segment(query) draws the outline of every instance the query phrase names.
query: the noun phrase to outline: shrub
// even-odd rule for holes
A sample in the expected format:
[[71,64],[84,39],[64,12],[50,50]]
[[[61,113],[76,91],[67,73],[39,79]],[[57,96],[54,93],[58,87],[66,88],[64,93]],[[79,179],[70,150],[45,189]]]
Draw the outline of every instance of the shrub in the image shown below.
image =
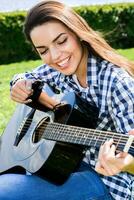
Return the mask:
[[[88,22],[91,27],[97,31],[100,31],[108,42],[109,42],[112,47],[117,48],[129,48],[134,47],[134,3],[129,3],[127,4],[114,4],[106,5],[98,6],[100,5],[94,6],[88,6],[74,7],[74,9],[78,13]],[[34,51],[32,50],[31,45],[26,42],[23,32],[23,25],[26,14],[26,12],[22,12],[1,13],[0,16],[0,64],[15,62],[21,61],[22,60],[37,59],[38,57]]]

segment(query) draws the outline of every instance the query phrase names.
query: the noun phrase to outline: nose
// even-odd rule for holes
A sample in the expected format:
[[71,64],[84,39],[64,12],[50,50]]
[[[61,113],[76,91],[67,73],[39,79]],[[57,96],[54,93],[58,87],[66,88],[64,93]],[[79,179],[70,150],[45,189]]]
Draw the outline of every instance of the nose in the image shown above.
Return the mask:
[[59,60],[61,53],[61,52],[58,48],[54,47],[55,48],[51,48],[50,51],[51,58],[53,62],[55,62]]

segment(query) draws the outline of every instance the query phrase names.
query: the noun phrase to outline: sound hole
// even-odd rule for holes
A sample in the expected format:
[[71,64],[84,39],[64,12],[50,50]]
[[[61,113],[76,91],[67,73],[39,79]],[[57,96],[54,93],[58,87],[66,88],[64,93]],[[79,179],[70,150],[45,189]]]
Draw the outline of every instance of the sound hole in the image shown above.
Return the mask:
[[46,127],[47,127],[48,122],[50,122],[50,118],[48,117],[44,118],[38,123],[38,124],[33,134],[32,139],[33,143],[36,143],[40,141],[44,132]]

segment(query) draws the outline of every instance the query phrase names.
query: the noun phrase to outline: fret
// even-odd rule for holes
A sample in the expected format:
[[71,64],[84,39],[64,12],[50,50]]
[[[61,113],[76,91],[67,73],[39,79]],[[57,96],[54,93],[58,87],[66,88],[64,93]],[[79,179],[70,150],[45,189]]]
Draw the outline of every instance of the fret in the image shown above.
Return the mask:
[[63,135],[64,139],[64,141],[68,141],[66,142],[70,141],[71,143],[72,138],[70,136],[70,127],[68,127],[66,131],[65,129],[66,133],[66,135],[64,132],[64,128],[61,128],[61,134]]
[[116,147],[119,148],[120,147],[120,143],[122,139],[122,135],[121,135],[116,143]]
[[[96,140],[94,146],[97,146],[98,141],[102,140],[101,139],[101,132],[97,132],[100,133],[96,136]],[[95,132],[95,131],[94,130],[94,132]]]
[[[75,143],[75,141],[77,138],[77,134],[76,133],[77,129],[76,128],[72,126],[71,128],[70,126],[68,133],[70,137],[70,142]],[[69,125],[68,127],[67,125],[67,131],[68,129]],[[66,129],[65,128],[65,130],[66,130]],[[73,133],[73,134],[72,135],[72,133]]]
[[86,130],[81,130],[80,128],[81,142],[80,140],[81,143],[80,144],[86,145],[87,141]]

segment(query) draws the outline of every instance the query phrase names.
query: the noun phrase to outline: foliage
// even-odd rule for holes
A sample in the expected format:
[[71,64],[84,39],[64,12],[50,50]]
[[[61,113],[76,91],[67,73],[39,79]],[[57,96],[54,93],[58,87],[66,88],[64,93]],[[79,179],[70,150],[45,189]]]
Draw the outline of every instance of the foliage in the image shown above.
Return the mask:
[[1,13],[0,16],[0,62],[1,64],[15,62],[23,60],[36,59],[37,59],[37,56],[32,49],[30,44],[27,43],[24,36],[23,31],[23,25],[26,13],[24,12],[14,12],[10,13]]
[[[113,4],[97,6],[88,6],[74,7],[74,9],[78,13],[88,22],[91,27],[97,31],[101,32],[109,43],[115,48],[129,48],[134,47],[134,3],[129,3],[125,4]],[[26,42],[23,32],[23,26],[26,14],[26,12],[18,12],[4,13],[0,13],[0,64],[22,61],[23,60],[27,60],[31,59],[34,60],[38,58],[37,54],[32,49],[31,45]]]
[[97,6],[89,6],[91,7],[85,6],[81,7],[77,7],[76,10],[87,22],[91,27],[97,31],[99,31],[110,44],[112,47],[117,48],[130,48],[134,47],[134,4],[128,4],[113,4]]

